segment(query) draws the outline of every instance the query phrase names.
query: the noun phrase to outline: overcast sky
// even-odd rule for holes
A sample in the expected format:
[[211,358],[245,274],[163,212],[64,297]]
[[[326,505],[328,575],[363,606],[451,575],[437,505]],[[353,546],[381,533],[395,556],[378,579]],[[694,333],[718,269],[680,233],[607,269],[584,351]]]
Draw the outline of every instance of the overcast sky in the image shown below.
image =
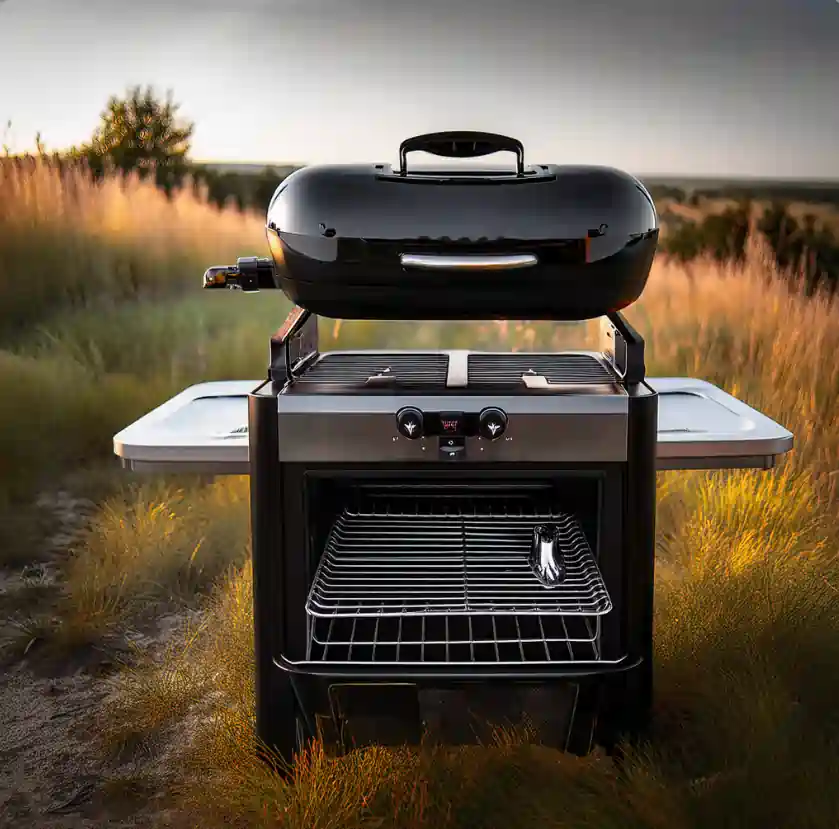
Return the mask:
[[605,163],[643,174],[839,178],[839,1],[831,0],[421,0],[134,0],[1,0],[0,5],[0,129],[10,118],[14,127],[7,139],[18,150],[30,148],[37,130],[53,150],[88,138],[109,95],[137,83],[172,89],[184,115],[197,122],[192,155],[199,159],[266,162],[395,161],[399,141],[412,134],[441,129],[480,129],[511,134],[524,141],[527,159],[534,162]]

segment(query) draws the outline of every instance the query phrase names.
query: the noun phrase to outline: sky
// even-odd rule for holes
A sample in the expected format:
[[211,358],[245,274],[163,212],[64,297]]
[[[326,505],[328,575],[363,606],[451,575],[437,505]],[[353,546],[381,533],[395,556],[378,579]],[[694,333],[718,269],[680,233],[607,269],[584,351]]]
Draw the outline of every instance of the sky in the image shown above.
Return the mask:
[[138,83],[172,90],[182,115],[196,123],[192,155],[199,160],[286,163],[396,162],[401,139],[434,130],[475,129],[511,134],[524,142],[527,163],[603,163],[640,174],[728,177],[771,177],[839,180],[839,0],[414,0],[41,0],[0,0],[0,132],[17,152],[31,148],[38,131],[50,150],[88,139],[109,96]]

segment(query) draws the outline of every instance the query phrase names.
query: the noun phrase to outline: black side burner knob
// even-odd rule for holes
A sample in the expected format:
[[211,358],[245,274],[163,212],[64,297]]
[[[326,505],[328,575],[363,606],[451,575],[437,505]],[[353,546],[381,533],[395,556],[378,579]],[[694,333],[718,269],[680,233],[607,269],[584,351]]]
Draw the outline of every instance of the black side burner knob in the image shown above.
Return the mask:
[[423,433],[424,420],[423,413],[418,409],[414,407],[405,407],[397,412],[396,419],[397,428],[400,434],[409,439],[416,439],[422,437]]
[[482,410],[479,416],[479,432],[482,437],[491,440],[495,440],[501,437],[506,430],[508,421],[506,414],[499,408],[492,407]]

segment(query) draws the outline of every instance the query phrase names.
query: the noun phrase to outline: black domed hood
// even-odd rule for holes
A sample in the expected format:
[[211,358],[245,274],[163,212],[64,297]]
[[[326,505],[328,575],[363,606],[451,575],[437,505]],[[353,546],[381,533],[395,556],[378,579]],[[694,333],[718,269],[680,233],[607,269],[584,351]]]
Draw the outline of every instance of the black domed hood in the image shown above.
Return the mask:
[[[583,319],[621,309],[637,299],[646,284],[658,237],[658,218],[652,198],[636,177],[610,167],[544,164],[508,170],[442,169],[408,172],[404,159],[399,171],[385,164],[308,166],[291,174],[277,189],[268,209],[267,230],[280,288],[296,303],[324,316],[351,318],[486,319],[490,318]],[[514,148],[513,140],[480,133],[448,133],[409,139],[444,151],[452,144],[461,158],[470,144]]]

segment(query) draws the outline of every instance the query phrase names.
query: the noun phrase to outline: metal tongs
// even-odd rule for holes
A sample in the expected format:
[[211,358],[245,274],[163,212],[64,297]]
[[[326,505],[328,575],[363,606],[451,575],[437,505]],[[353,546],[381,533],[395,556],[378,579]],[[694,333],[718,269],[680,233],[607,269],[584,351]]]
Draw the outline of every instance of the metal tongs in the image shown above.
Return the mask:
[[535,575],[542,585],[547,588],[555,588],[565,580],[567,572],[565,561],[561,550],[559,537],[560,529],[556,524],[534,526],[529,563]]

